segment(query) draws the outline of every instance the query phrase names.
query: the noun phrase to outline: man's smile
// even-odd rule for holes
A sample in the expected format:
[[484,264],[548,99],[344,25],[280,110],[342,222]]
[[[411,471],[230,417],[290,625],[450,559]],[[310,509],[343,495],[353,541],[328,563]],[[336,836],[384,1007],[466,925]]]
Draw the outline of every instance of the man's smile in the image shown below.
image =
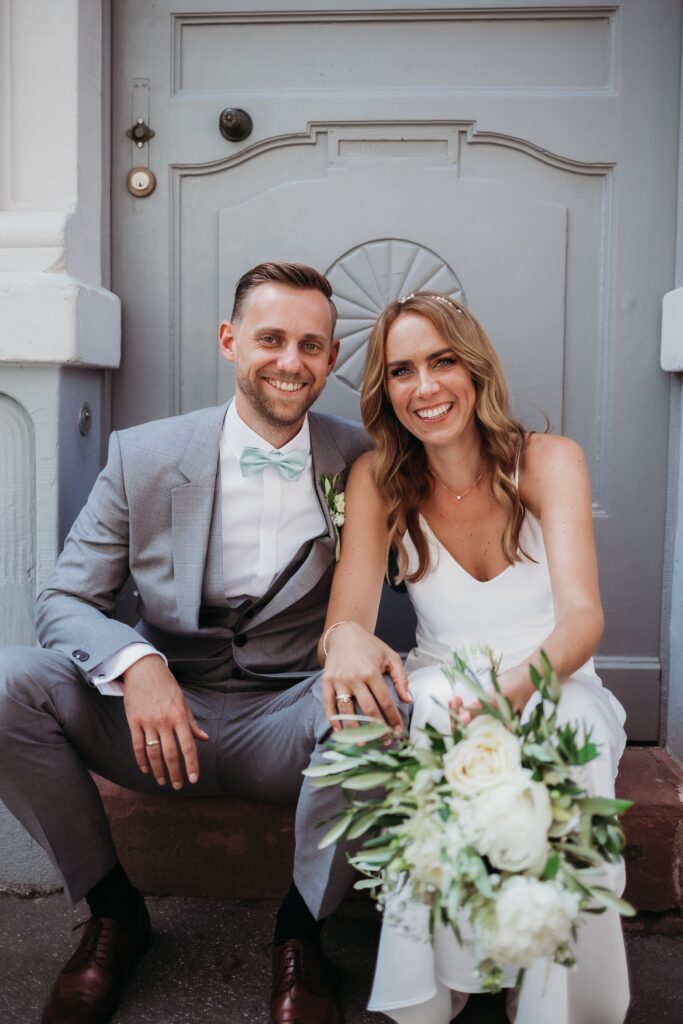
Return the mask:
[[291,393],[300,391],[307,386],[304,382],[286,381],[275,378],[265,377],[263,379],[278,390]]

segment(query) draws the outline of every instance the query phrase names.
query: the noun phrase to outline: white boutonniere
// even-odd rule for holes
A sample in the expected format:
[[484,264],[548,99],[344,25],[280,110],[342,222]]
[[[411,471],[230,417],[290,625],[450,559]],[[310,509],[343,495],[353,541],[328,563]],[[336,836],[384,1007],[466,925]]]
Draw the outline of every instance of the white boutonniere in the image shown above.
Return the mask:
[[337,492],[336,488],[341,474],[332,475],[323,473],[321,477],[321,483],[330,514],[336,543],[335,550],[335,558],[338,562],[340,555],[340,527],[344,525],[345,517],[345,495],[343,491]]

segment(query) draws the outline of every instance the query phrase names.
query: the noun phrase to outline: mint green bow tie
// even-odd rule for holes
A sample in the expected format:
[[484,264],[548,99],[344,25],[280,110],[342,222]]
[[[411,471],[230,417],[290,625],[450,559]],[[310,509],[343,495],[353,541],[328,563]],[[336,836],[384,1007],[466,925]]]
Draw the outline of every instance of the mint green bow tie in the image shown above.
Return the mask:
[[255,447],[244,447],[239,461],[242,474],[245,477],[261,472],[269,465],[275,466],[283,477],[290,480],[295,480],[299,478],[304,470],[308,459],[309,451],[304,449],[285,452],[275,450],[267,452]]

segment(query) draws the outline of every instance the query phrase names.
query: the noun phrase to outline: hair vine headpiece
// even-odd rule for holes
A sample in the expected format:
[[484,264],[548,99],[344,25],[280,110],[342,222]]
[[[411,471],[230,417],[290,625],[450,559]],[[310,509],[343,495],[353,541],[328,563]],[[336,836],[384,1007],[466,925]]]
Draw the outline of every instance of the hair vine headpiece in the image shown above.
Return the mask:
[[[444,304],[453,309],[456,314],[461,314],[462,310],[450,299],[444,296],[438,295],[428,294],[424,297],[431,298]],[[416,297],[414,292],[401,297],[397,300],[399,304],[403,304],[408,301]]]

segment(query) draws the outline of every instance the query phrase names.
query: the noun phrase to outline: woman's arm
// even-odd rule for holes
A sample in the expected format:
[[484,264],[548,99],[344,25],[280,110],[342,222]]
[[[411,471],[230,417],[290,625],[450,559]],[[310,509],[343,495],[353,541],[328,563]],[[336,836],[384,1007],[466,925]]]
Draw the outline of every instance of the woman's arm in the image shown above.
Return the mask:
[[540,667],[540,650],[544,649],[559,678],[569,676],[593,655],[602,634],[604,622],[599,592],[596,554],[593,534],[591,489],[585,457],[580,447],[570,439],[555,436],[533,434],[527,440],[520,468],[520,492],[524,505],[540,519],[550,575],[556,622],[555,627],[528,659],[501,675],[501,686],[517,707],[522,707],[534,691],[529,676],[529,665]]
[[[352,712],[353,704],[338,702],[338,694],[352,695],[362,714],[384,719],[394,727],[401,728],[402,721],[383,677],[385,672],[391,676],[398,694],[406,703],[410,701],[407,680],[400,656],[374,635],[385,570],[385,550],[387,534],[386,509],[373,483],[370,472],[372,455],[368,453],[360,456],[351,469],[345,490],[345,521],[342,533],[341,556],[335,570],[323,637],[327,654],[323,649],[322,637],[318,649],[318,656],[323,666],[323,699],[326,712],[330,719],[339,712]],[[333,729],[341,729],[341,723],[332,720]]]

